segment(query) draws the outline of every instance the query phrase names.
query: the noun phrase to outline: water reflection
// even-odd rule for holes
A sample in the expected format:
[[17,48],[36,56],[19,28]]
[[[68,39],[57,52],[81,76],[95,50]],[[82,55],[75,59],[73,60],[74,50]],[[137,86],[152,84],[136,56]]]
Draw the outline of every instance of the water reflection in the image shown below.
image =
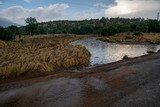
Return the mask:
[[90,61],[91,61],[91,65],[100,64],[105,64],[113,62],[115,62],[122,59],[124,55],[128,55],[130,57],[134,57],[141,56],[147,54],[147,51],[152,51],[156,52],[160,49],[160,45],[150,45],[152,44],[144,45],[139,45],[129,44],[131,45],[126,44],[122,44],[110,43],[102,42],[98,40],[95,39],[97,38],[87,38],[89,39],[77,40],[79,41],[72,42],[72,44],[77,45],[82,45],[86,47],[90,52],[92,55]]

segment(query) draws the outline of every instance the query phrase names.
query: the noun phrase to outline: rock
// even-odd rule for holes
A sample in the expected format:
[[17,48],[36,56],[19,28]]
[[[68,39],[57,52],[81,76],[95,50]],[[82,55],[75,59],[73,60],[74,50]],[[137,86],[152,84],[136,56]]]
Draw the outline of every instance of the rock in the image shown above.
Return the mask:
[[147,51],[148,54],[156,53],[154,51]]
[[123,55],[123,60],[128,59],[130,58],[126,55],[124,57]]

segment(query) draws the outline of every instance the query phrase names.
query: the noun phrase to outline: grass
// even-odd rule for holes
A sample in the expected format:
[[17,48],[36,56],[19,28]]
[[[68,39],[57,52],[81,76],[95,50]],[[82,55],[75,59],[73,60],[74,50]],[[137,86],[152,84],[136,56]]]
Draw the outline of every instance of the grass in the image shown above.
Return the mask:
[[126,42],[129,43],[136,43],[134,42],[144,43],[159,44],[160,44],[160,35],[158,32],[157,34],[151,33],[143,33],[145,34],[138,36],[134,36],[131,32],[130,34],[124,33],[119,33],[121,34],[117,34],[114,36],[100,37],[98,37],[98,40],[110,42],[117,43],[117,42],[120,43]]
[[30,73],[31,75],[51,72],[55,72],[57,69],[62,68],[67,68],[79,66],[86,66],[89,64],[90,54],[88,50],[85,47],[81,46],[74,46],[70,44],[69,43],[74,40],[79,39],[81,38],[79,37],[73,37],[69,36],[65,37],[64,36],[58,37],[44,36],[42,37],[31,37],[20,39],[14,40],[16,41],[8,42],[0,41],[0,78],[16,77],[22,75],[24,75]]

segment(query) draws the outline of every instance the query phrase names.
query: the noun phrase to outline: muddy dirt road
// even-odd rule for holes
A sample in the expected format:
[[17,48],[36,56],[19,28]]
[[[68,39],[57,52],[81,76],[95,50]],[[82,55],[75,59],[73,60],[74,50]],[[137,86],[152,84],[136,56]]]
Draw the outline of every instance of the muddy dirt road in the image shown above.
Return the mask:
[[160,53],[151,55],[137,58],[131,60],[121,61],[112,64],[97,66],[99,67],[89,69],[88,72],[76,73],[65,73],[55,78],[54,76],[49,76],[41,78],[36,78],[28,80],[24,80],[16,82],[0,84],[0,107],[159,107],[160,105]]

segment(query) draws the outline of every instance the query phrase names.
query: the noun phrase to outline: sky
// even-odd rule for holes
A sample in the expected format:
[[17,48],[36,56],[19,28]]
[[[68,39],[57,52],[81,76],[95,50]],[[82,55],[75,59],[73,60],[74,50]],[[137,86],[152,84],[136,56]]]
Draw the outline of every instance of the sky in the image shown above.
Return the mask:
[[160,0],[0,0],[0,18],[6,19],[19,24],[25,24],[25,19],[28,17],[34,17],[40,22],[56,20],[78,20],[91,19],[95,19],[103,17],[119,17],[130,18],[139,17],[156,19],[156,15],[160,10]]

